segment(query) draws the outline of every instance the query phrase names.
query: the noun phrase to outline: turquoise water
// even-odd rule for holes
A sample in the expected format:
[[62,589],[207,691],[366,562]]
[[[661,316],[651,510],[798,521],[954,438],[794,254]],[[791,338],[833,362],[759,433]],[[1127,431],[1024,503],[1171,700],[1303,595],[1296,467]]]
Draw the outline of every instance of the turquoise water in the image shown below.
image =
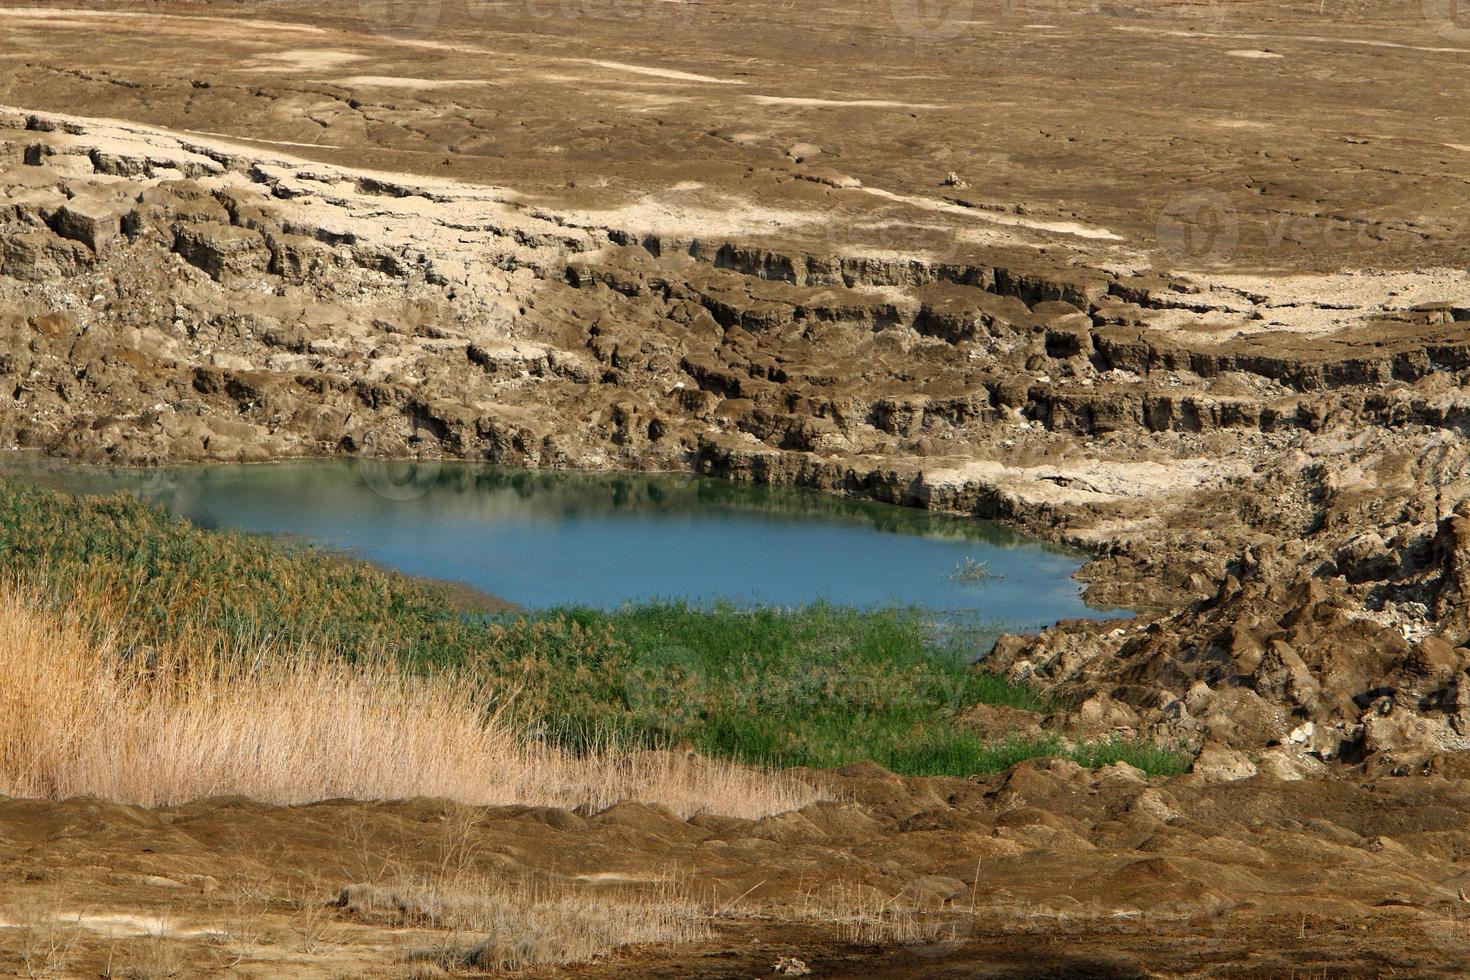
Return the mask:
[[987,522],[799,491],[777,490],[680,475],[530,471],[460,463],[338,460],[176,467],[153,470],[100,469],[13,460],[0,469],[54,487],[91,495],[127,491],[203,526],[300,536],[415,575],[457,581],[531,609],[570,604],[614,607],[629,601],[675,598],[792,605],[820,599],[866,607],[893,603],[975,613],[1019,627],[1109,614],[1086,606],[1073,575],[1083,558]]

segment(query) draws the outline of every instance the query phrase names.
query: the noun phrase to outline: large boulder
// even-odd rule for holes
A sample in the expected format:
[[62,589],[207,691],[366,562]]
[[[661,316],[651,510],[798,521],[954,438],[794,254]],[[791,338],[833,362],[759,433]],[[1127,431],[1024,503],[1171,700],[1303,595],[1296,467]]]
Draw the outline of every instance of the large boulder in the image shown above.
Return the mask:
[[63,279],[74,275],[91,262],[92,257],[86,246],[60,237],[49,230],[38,229],[0,236],[0,274],[23,280],[36,281]]
[[1206,744],[1197,755],[1191,768],[1191,773],[1208,783],[1231,782],[1249,778],[1257,774],[1257,768],[1243,753],[1217,743],[1212,742]]
[[112,202],[77,198],[71,200],[56,211],[53,221],[54,231],[62,237],[84,244],[95,253],[99,252],[120,233],[122,216],[129,208],[125,205],[121,206]]
[[270,265],[271,255],[261,234],[251,229],[228,225],[207,223],[185,225],[177,228],[174,248],[186,261],[204,271],[217,281],[225,278],[264,273]]

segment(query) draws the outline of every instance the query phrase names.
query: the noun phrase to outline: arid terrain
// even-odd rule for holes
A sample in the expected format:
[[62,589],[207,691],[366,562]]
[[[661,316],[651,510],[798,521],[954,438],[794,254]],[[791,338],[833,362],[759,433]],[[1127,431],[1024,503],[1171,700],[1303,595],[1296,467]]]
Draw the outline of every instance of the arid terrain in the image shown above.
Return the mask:
[[[862,769],[822,776],[844,799],[758,820],[708,816],[680,819],[664,808],[624,803],[594,815],[539,808],[471,809],[429,800],[366,805],[336,801],[285,809],[234,798],[152,810],[91,801],[0,803],[7,954],[27,958],[34,975],[111,976],[441,976],[461,970],[480,937],[445,926],[394,895],[420,893],[496,905],[504,917],[553,918],[560,900],[661,903],[688,932],[681,941],[627,950],[587,968],[532,968],[531,976],[777,977],[780,959],[800,958],[815,976],[1140,978],[1144,977],[1463,976],[1470,965],[1465,839],[1466,779],[1405,777],[1390,786],[1333,780],[1215,782],[1195,775],[1148,787],[1123,770],[1086,773],[1073,766],[1032,762],[986,780],[908,780]],[[543,900],[524,912],[501,896],[524,880]],[[473,883],[486,878],[499,884],[480,893]]]
[[[984,664],[1073,707],[1031,723],[1075,737],[1127,733],[1205,751],[1193,774],[1166,779],[1034,762],[983,780],[902,779],[872,770],[804,774],[827,800],[757,821],[641,810],[452,812],[445,803],[267,805],[216,800],[152,811],[89,801],[0,803],[0,948],[64,942],[71,975],[107,973],[109,950],[179,958],[173,973],[403,975],[417,922],[402,903],[297,901],[247,885],[262,876],[321,893],[418,874],[442,857],[400,843],[462,824],[478,872],[676,890],[698,928],[678,942],[636,946],[575,975],[761,976],[792,955],[820,976],[1458,976],[1470,969],[1470,357],[1470,21],[1455,3],[1097,2],[1090,0],[851,0],[847,2],[173,0],[148,4],[0,4],[0,442],[90,462],[245,461],[310,455],[442,456],[544,467],[682,469],[1000,519],[1090,551],[1089,596],[1145,610],[1131,621],[1061,623],[1036,637],[1004,636]],[[246,949],[221,922],[244,902],[268,939]]]

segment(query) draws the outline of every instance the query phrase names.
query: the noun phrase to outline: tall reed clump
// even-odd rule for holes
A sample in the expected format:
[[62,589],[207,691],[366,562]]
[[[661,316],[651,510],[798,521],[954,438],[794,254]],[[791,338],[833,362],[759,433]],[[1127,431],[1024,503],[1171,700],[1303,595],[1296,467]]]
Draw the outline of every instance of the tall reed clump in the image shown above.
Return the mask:
[[45,612],[15,589],[0,589],[0,794],[47,798],[89,795],[143,805],[169,804],[215,795],[244,795],[266,802],[291,804],[336,797],[371,799],[438,796],[467,803],[605,807],[625,798],[663,804],[684,815],[705,811],[752,818],[799,807],[817,798],[817,791],[793,778],[670,752],[623,752],[611,746],[578,755],[520,737],[489,704],[487,686],[467,671],[414,671],[387,657],[361,655],[352,661],[313,650],[259,648],[247,657],[232,651],[128,652],[80,627],[74,615]]

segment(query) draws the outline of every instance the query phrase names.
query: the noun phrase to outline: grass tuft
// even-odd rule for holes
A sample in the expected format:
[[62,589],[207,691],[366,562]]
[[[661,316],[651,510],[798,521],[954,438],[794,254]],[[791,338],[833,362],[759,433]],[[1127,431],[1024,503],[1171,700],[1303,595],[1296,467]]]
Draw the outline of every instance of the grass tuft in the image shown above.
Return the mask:
[[473,804],[605,808],[624,799],[664,804],[682,815],[710,812],[755,818],[800,807],[820,797],[816,790],[795,778],[675,753],[624,752],[613,746],[577,755],[543,742],[528,741],[497,712],[485,710],[486,690],[473,675],[462,671],[411,672],[389,659],[348,661],[307,651],[260,649],[250,658],[217,654],[132,656],[91,640],[74,622],[34,609],[21,596],[0,588],[0,795],[57,799],[90,796],[148,806],[175,804],[217,795],[242,795],[270,803],[292,804],[332,798],[379,799],[436,796]]

